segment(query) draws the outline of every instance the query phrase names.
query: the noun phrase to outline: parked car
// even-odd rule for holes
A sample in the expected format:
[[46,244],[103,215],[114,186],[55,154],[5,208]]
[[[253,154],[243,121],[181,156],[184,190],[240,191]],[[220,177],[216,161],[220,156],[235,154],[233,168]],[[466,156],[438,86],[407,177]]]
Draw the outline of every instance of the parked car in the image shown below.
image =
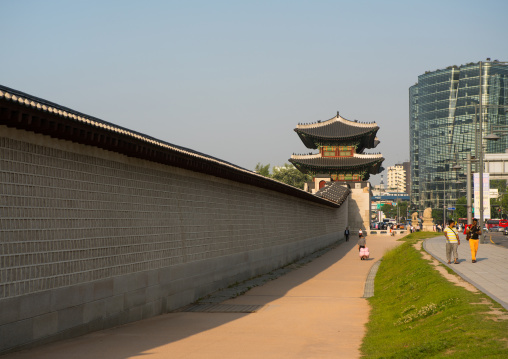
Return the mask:
[[489,228],[489,232],[498,232],[500,227],[498,226],[492,226]]

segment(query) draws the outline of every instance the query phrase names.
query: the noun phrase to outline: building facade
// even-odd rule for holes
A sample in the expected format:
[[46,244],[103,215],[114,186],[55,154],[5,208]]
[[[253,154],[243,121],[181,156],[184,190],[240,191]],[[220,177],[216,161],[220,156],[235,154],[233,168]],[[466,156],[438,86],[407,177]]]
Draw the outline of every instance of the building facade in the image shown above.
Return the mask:
[[387,168],[387,181],[388,189],[392,190],[396,190],[398,192],[403,192],[407,193],[406,190],[406,172],[403,166],[398,164]]
[[[466,157],[469,152],[473,157],[479,152],[476,147],[481,144],[486,149],[486,153],[504,152],[508,145],[508,137],[502,137],[498,142],[489,142],[484,139],[475,141],[480,127],[479,119],[480,89],[482,94],[483,123],[481,124],[484,135],[488,134],[493,126],[503,126],[508,124],[508,118],[505,111],[508,107],[508,66],[491,60],[487,62],[471,63],[459,66],[451,66],[441,70],[428,71],[418,77],[418,82],[409,88],[409,94],[411,185],[411,202],[420,209],[428,207],[436,209],[454,206],[458,198],[466,195]],[[456,163],[463,168],[457,171],[452,170]]]

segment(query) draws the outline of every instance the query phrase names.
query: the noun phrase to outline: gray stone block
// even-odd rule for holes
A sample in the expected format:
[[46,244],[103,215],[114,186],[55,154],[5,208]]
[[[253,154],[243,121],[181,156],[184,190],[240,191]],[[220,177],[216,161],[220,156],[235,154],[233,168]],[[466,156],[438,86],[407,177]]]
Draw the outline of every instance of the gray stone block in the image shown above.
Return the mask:
[[147,277],[145,273],[135,273],[127,275],[112,278],[114,281],[113,287],[113,291],[114,295],[116,295],[134,291],[138,289],[146,287],[147,283]]
[[20,303],[19,306],[20,307],[19,316],[20,319],[25,319],[48,313],[51,311],[51,292],[46,290],[45,292],[30,294],[20,297],[18,299]]
[[146,319],[154,316],[158,314],[160,314],[159,308],[155,305],[158,303],[154,302],[150,302],[142,306],[142,319]]
[[49,336],[55,334],[58,330],[58,312],[52,312],[50,313],[33,318],[33,339],[37,339]]
[[162,297],[161,294],[160,288],[158,285],[154,285],[147,288],[146,289],[146,302],[151,302],[161,298]]
[[107,317],[109,317],[115,314],[117,314],[124,311],[124,295],[118,295],[113,297],[105,299],[105,313]]
[[157,270],[153,270],[145,272],[147,280],[146,282],[146,286],[153,286],[158,285],[159,281],[158,272]]
[[124,307],[125,309],[129,309],[135,307],[140,306],[146,303],[146,290],[147,289],[144,288],[137,290],[127,293],[124,294]]
[[97,300],[113,296],[113,282],[114,284],[113,278],[109,278],[109,279],[98,281],[93,283],[94,299],[95,300]]
[[94,295],[94,285],[95,284],[91,283],[84,284],[61,288],[56,289],[52,291],[51,302],[51,311],[58,311],[62,309],[80,305],[89,302],[93,301]]
[[0,327],[0,352],[10,348],[13,348],[20,345],[25,344],[33,340],[33,323],[32,319],[28,319],[2,325]]
[[0,300],[0,325],[5,324],[19,320],[20,310],[20,302],[19,298],[15,297],[16,298],[9,298]]
[[81,306],[76,306],[64,309],[58,312],[58,330],[61,331],[74,327],[76,327],[83,324],[83,313],[84,305],[79,305]]
[[105,300],[100,300],[98,301],[90,302],[83,305],[84,306],[83,311],[83,322],[86,323],[92,322],[94,320],[100,319],[105,317],[106,315],[106,307]]
[[130,308],[128,311],[128,322],[138,321],[142,319],[143,318],[142,313],[143,315],[143,306],[137,306],[139,307]]
[[169,283],[173,280],[172,276],[172,272],[176,270],[174,269],[181,266],[172,266],[174,267],[169,268],[171,267],[162,268],[157,271],[158,277],[158,282],[160,285],[164,285]]

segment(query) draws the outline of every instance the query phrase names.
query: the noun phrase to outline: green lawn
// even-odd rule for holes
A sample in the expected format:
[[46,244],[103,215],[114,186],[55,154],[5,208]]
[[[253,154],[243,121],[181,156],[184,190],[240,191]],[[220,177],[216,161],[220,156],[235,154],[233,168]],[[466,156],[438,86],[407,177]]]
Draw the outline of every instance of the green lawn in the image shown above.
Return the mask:
[[[369,299],[372,308],[366,334],[361,349],[365,358],[508,358],[508,313],[498,304],[482,293],[473,293],[446,280],[412,245],[422,238],[428,238],[435,235],[443,235],[430,232],[417,232],[403,238],[404,243],[385,254],[375,278],[375,296]],[[497,315],[492,312],[493,308],[497,310]]]

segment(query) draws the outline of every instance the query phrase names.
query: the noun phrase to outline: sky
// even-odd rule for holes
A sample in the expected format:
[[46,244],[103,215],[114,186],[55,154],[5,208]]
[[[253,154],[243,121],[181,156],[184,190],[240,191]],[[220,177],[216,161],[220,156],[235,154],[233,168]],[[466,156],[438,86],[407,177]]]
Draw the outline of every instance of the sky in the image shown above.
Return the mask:
[[[471,0],[301,1],[222,1],[187,1],[0,0],[0,32],[2,36],[0,51],[0,84],[171,143],[205,153],[251,170],[259,163],[279,166],[287,163],[292,153],[310,153],[293,130],[298,123],[311,123],[333,118],[338,110],[345,119],[378,123],[380,145],[366,152],[384,154],[384,168],[409,160],[409,119],[408,90],[424,72],[487,59],[508,61],[507,29],[508,0]],[[370,176],[372,184],[379,184],[381,175]]]

